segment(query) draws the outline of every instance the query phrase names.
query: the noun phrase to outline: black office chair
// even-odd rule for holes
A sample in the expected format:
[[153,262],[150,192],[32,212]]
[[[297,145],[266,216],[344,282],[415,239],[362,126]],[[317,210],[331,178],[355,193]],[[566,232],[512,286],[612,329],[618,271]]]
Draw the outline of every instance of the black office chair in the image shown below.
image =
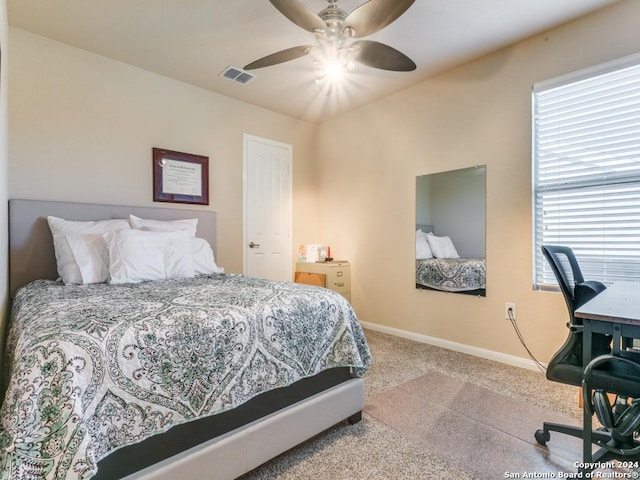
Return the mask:
[[[590,414],[595,413],[606,430],[599,429],[592,432],[592,442],[603,448],[594,454],[592,462],[602,461],[607,457],[640,454],[640,448],[633,437],[640,424],[640,356],[631,352],[624,352],[625,358],[611,355],[611,336],[593,333],[591,360],[585,370],[583,363],[582,320],[574,316],[575,311],[607,287],[598,281],[585,281],[573,251],[567,246],[543,245],[542,250],[555,275],[569,310],[568,337],[563,345],[550,361],[546,373],[548,379],[556,382],[583,387],[584,405]],[[551,430],[583,439],[583,427],[544,422],[542,429],[535,431],[535,440],[541,445],[547,445]],[[611,406],[607,392],[618,396],[615,404]],[[627,398],[639,399],[628,403]]]

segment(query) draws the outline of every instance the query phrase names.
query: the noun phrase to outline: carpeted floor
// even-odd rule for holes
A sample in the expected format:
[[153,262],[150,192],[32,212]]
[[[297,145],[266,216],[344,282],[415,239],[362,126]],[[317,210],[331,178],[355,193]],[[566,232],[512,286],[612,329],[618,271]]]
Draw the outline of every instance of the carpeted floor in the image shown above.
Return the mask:
[[547,381],[543,374],[368,330],[366,334],[375,361],[365,377],[367,400],[362,422],[352,426],[344,422],[291,450],[242,477],[243,480],[280,479],[311,479],[352,480],[540,478],[526,475],[550,474],[575,471],[574,463],[580,460],[581,442],[553,432],[547,449],[536,445],[533,435],[543,420],[580,424],[577,389]]

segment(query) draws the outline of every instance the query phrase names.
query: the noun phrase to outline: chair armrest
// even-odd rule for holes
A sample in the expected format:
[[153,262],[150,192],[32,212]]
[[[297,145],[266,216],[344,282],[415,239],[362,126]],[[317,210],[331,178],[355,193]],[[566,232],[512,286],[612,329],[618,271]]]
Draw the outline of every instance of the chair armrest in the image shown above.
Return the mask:
[[597,281],[584,281],[586,282],[579,283],[575,285],[574,289],[575,307],[576,309],[583,305],[594,297],[601,292],[607,288],[605,284]]

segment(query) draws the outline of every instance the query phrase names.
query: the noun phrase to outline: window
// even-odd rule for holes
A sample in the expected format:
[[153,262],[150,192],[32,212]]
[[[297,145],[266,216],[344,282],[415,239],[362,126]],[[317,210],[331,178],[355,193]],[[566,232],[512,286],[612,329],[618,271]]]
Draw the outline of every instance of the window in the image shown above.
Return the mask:
[[543,258],[540,248],[542,244],[557,244],[570,246],[576,254],[585,278],[609,283],[622,280],[640,281],[640,54],[614,62],[533,85],[533,151],[534,287],[539,288],[557,284],[552,271]]

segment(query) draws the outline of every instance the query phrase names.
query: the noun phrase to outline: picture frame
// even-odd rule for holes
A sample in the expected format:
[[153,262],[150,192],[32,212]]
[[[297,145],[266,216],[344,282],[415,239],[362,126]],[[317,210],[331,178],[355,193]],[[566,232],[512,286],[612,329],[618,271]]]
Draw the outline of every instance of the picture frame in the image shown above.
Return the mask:
[[160,202],[183,203],[189,204],[209,205],[209,190],[208,171],[209,158],[205,156],[186,153],[153,147],[152,152],[153,170],[153,202]]

